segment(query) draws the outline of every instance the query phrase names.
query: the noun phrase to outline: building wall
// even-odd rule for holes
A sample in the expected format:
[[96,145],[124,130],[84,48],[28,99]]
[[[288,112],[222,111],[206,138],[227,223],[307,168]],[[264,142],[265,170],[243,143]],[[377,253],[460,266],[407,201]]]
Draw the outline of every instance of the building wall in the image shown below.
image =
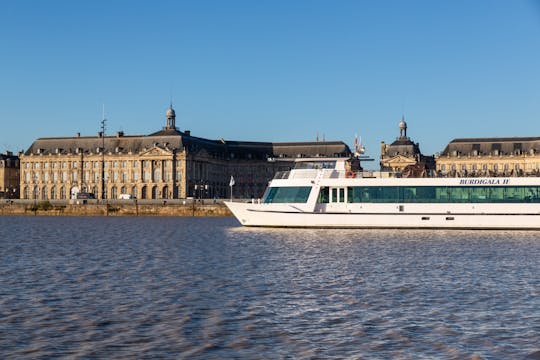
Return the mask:
[[530,175],[540,175],[540,154],[532,154],[510,155],[506,154],[496,155],[478,155],[466,154],[464,155],[444,155],[436,157],[436,168],[442,175],[463,176],[484,176],[503,175],[507,176]]
[[[93,192],[98,199],[116,199],[121,194],[126,193],[140,199],[215,198],[230,198],[230,178],[234,177],[233,197],[238,198],[260,198],[276,171],[289,169],[295,156],[350,156],[349,148],[342,142],[294,143],[278,144],[279,152],[272,150],[272,143],[250,143],[215,141],[198,138],[173,130],[175,133],[143,136],[51,138],[37,139],[25,153],[20,155],[21,170],[20,185],[22,199],[63,200],[75,198],[78,192]],[[269,161],[272,156],[285,157],[285,161]],[[105,197],[102,197],[102,171],[104,172]]]
[[0,198],[19,198],[19,160],[17,156],[13,156],[9,151],[7,154],[0,154]]
[[230,198],[230,177],[234,176],[233,196],[242,198],[261,197],[268,183],[276,171],[290,168],[293,162],[270,162],[258,159],[241,159],[233,160],[213,158],[207,154],[190,154],[185,150],[177,152],[157,148],[140,154],[123,153],[119,154],[106,152],[104,157],[101,153],[89,154],[61,154],[37,155],[32,153],[21,156],[20,198],[24,199],[55,200],[65,200],[75,198],[77,192],[93,192],[98,199],[102,199],[102,167],[104,172],[106,199],[117,199],[122,192],[140,199],[205,198]]
[[176,197],[180,194],[185,194],[185,158],[182,154],[160,152],[156,154],[134,154],[126,153],[120,154],[106,153],[104,157],[100,154],[95,154],[21,155],[21,176],[20,180],[21,198],[26,199],[70,199],[78,192],[90,192],[95,194],[97,198],[101,198],[102,192],[102,168],[104,172],[106,198],[118,198],[121,193],[131,194],[139,198],[152,199],[164,199]]
[[476,138],[474,139],[455,139],[448,144],[442,154],[436,157],[436,170],[441,174],[447,176],[515,176],[540,175],[540,138]]

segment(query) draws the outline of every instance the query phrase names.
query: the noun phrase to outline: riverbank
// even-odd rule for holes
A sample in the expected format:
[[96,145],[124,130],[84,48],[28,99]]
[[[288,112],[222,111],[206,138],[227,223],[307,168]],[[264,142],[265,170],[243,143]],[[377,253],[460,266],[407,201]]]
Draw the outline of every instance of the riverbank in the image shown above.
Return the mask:
[[62,204],[45,201],[36,203],[5,203],[0,205],[0,216],[19,216],[23,215],[40,216],[232,216],[232,214],[223,203],[213,203],[209,204],[199,203],[190,203],[186,204],[180,203],[169,203],[165,202],[157,203],[145,203],[131,202],[127,203],[93,204],[68,204],[70,203]]

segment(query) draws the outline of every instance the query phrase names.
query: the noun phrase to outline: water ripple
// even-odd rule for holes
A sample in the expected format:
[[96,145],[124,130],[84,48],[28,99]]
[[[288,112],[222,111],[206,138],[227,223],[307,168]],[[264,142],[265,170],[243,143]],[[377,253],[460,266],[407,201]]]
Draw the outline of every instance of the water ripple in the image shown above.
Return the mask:
[[240,228],[232,218],[98,218],[0,217],[0,358],[192,358],[211,359],[234,358],[468,359],[492,359],[523,358],[540,350],[540,284],[538,232],[440,231],[265,229]]

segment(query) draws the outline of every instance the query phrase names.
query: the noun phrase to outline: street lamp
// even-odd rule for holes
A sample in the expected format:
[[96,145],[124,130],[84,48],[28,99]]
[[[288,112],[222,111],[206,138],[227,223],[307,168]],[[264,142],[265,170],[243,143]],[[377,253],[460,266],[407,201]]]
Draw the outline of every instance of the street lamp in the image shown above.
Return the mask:
[[194,199],[199,199],[202,203],[203,196],[207,196],[209,187],[208,184],[201,180],[199,182],[194,184]]
[[104,111],[104,105],[103,107],[103,115],[101,123],[102,148],[101,151],[102,151],[101,168],[101,191],[102,189],[101,199],[104,200],[106,195],[105,184],[105,168],[104,170],[105,162],[105,137],[106,121]]

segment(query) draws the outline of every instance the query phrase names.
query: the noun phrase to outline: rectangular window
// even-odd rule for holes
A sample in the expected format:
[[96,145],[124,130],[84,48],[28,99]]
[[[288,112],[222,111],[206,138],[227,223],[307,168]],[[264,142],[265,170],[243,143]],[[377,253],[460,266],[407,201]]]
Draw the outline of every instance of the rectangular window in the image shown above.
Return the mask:
[[331,191],[331,202],[337,202],[337,188],[332,188]]
[[268,188],[263,199],[263,203],[303,203],[307,202],[311,189],[311,187],[274,187]]
[[327,187],[321,187],[320,190],[318,199],[318,203],[329,203],[329,188]]

